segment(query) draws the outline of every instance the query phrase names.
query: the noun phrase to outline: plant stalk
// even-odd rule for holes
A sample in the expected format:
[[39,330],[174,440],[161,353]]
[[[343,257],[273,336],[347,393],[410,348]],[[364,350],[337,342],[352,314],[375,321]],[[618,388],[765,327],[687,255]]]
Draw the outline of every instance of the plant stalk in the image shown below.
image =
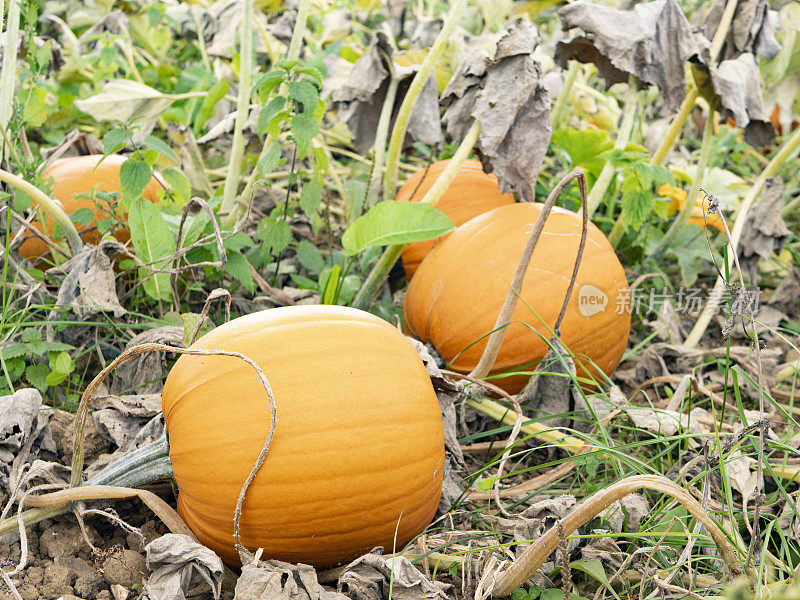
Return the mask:
[[576,168],[565,176],[548,195],[524,248],[511,282],[509,289],[486,346],[478,363],[470,374],[473,378],[483,379],[489,374],[495,362],[510,322],[516,307],[521,289],[531,258],[545,225],[546,220],[561,191],[575,178],[583,178],[585,183],[585,176],[580,169]]
[[384,198],[393,198],[396,190],[399,160],[412,111],[437,61],[444,50],[457,24],[461,13],[467,4],[467,0],[455,0],[442,28],[412,81],[398,112],[389,144],[386,163],[386,172],[384,178]]
[[[614,146],[614,150],[624,150],[630,140],[639,104],[635,77],[629,76],[629,90],[621,124]],[[587,200],[588,213],[590,217],[598,207],[607,191],[617,167],[611,161],[607,161],[590,191]]]
[[[800,147],[800,127],[786,140],[784,145],[773,157],[754,183],[748,194],[738,209],[731,235],[731,246],[728,255],[728,269],[732,270],[739,242],[753,204],[756,202],[767,180],[774,175],[777,171]],[[724,282],[722,278],[718,277],[709,300],[704,307],[703,311],[684,343],[684,347],[693,348],[698,344],[718,307],[716,298],[720,298]]]
[[[297,60],[299,55],[306,29],[308,13],[310,8],[311,0],[301,0],[298,9],[298,14],[286,58],[290,61]],[[243,209],[239,204],[232,203],[230,210],[222,219],[222,224],[228,227],[233,226],[241,213]],[[241,196],[250,200],[254,188],[258,180],[256,177],[250,177],[246,184]],[[271,136],[267,135],[264,140],[260,154],[256,164],[262,161],[273,140]],[[288,92],[285,81],[280,88],[280,94],[284,95]]]
[[551,113],[551,117],[552,131],[556,130],[562,118],[568,102],[571,91],[579,71],[579,62],[574,60],[570,62],[564,81],[563,86],[553,105]]
[[83,248],[83,242],[74,225],[59,202],[50,198],[35,186],[26,181],[20,177],[1,169],[0,170],[0,180],[25,193],[57,222],[63,230],[73,255],[78,254]]
[[[2,66],[0,70],[0,132],[6,132],[12,115],[18,47],[20,15],[20,0],[9,0],[7,28],[5,32],[5,38],[6,42],[3,53]],[[3,20],[4,2],[0,0],[0,34],[3,30],[2,24]],[[0,165],[5,157],[5,144],[0,149]]]
[[245,143],[243,129],[249,115],[252,86],[251,79],[254,65],[253,48],[253,0],[243,0],[243,14],[239,30],[240,34],[240,52],[239,89],[236,115],[230,157],[224,186],[223,197],[220,209],[221,213],[229,215],[233,213],[242,172],[245,149]]
[[[375,153],[372,174],[368,190],[367,206],[370,206],[378,200],[384,168],[384,159],[386,152],[386,142],[389,132],[389,127],[390,123],[399,82],[397,78],[394,74],[394,70],[390,65],[390,80],[385,100],[382,108],[377,127],[374,148]],[[384,198],[386,201],[390,198]]]
[[[372,269],[354,298],[352,303],[353,307],[367,310],[369,306],[378,293],[392,267],[402,252],[404,244],[397,244],[388,246]],[[439,200],[455,177],[461,164],[469,155],[477,142],[481,128],[477,119],[469,129],[450,162],[420,201],[420,203],[435,204]]]

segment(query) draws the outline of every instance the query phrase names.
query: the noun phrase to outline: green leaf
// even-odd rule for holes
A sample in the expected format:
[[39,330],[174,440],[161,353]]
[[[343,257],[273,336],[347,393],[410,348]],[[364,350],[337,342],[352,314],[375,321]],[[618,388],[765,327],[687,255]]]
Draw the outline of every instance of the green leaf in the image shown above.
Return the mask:
[[156,151],[172,160],[177,164],[180,164],[180,161],[171,147],[164,141],[152,135],[147,135],[144,139],[143,144],[145,147]]
[[246,257],[242,254],[238,252],[232,252],[227,255],[228,259],[225,265],[225,271],[235,278],[251,293],[255,293],[255,283]]
[[321,72],[317,69],[313,67],[299,66],[294,67],[294,72],[302,74],[307,75],[317,82],[318,87],[321,87],[323,83],[323,77]]
[[170,187],[172,192],[178,196],[183,205],[191,199],[191,186],[188,177],[179,168],[173,167],[168,167],[161,170],[161,175]]
[[572,167],[581,167],[596,178],[602,170],[606,161],[601,155],[613,147],[614,143],[606,130],[577,130],[569,128],[558,129],[553,135],[552,141],[566,151],[570,158]]
[[443,212],[431,205],[405,201],[384,201],[372,207],[368,212],[357,219],[346,230],[342,238],[342,245],[346,256],[354,255],[369,247],[396,244],[405,244],[435,238],[455,228],[454,224]]
[[245,248],[252,247],[254,244],[253,240],[245,232],[237,232],[237,233],[224,239],[223,245],[228,252],[233,252],[237,253]]
[[132,137],[133,132],[129,130],[117,128],[107,132],[103,139],[103,143],[104,155],[107,156],[110,154],[115,153],[124,148],[127,142]]
[[52,352],[50,358],[50,369],[55,372],[66,375],[72,372],[75,367],[73,360],[68,353],[63,351],[61,352]]
[[227,79],[221,78],[212,86],[205,97],[195,118],[194,125],[195,131],[201,131],[206,122],[216,114],[217,104],[229,91],[230,85]]
[[283,220],[277,220],[270,217],[265,217],[259,224],[257,228],[257,234],[259,239],[262,243],[262,247],[265,253],[272,255],[282,252],[289,244],[292,238],[292,232],[289,223]]
[[316,274],[322,271],[325,266],[324,258],[317,247],[307,240],[303,240],[299,242],[297,249],[297,257],[302,266],[306,268],[311,273]]
[[572,568],[582,571],[589,575],[605,586],[613,595],[619,598],[616,594],[611,586],[601,560],[596,558],[591,559],[581,559],[570,563]]
[[651,192],[644,191],[636,185],[628,186],[626,181],[623,185],[623,191],[621,203],[622,209],[626,216],[626,222],[629,228],[636,229],[640,228],[649,218],[653,211],[654,197]]
[[284,80],[285,76],[285,72],[281,71],[271,71],[265,75],[259,89],[259,97],[262,103],[266,101],[273,89],[279,86]]
[[63,382],[68,376],[68,374],[53,371],[47,374],[45,378],[45,383],[49,386],[56,386]]
[[341,271],[341,267],[337,264],[335,264],[330,271],[322,295],[321,304],[335,304],[337,292],[339,285]]
[[[144,200],[140,196],[132,202],[128,218],[128,223],[134,248],[137,256],[142,262],[147,263],[159,260],[171,255],[175,248],[175,241],[166,222],[157,207],[152,202]],[[166,301],[172,299],[168,273],[160,273],[150,276],[151,271],[141,268],[138,274],[145,280],[143,285],[146,292],[152,299]],[[169,267],[169,261],[160,261],[153,265],[153,269],[165,269]]]
[[24,342],[33,342],[42,340],[42,332],[34,327],[27,327],[22,330],[21,339]]
[[307,216],[311,217],[317,214],[322,195],[323,185],[321,177],[315,177],[304,184],[302,188],[299,203],[300,207]]
[[289,97],[303,105],[303,112],[312,112],[316,109],[319,99],[319,94],[316,86],[306,80],[290,81],[288,87]]
[[281,157],[281,146],[279,142],[273,141],[264,153],[260,155],[255,169],[257,177],[262,178],[268,174],[276,170],[280,163]]
[[14,344],[9,344],[1,348],[0,349],[0,355],[4,361],[6,361],[20,357],[24,357],[29,353],[24,343],[16,343]]
[[24,96],[25,102],[22,112],[22,118],[26,125],[37,127],[41,126],[47,119],[50,113],[51,102],[47,102],[47,93],[43,88],[36,86],[25,92]]
[[25,374],[27,381],[42,393],[46,391],[49,386],[46,379],[50,372],[50,370],[46,364],[31,364],[25,370]]
[[93,221],[94,217],[94,212],[87,207],[81,207],[71,214],[69,215],[72,222],[77,225],[87,226]]
[[281,96],[277,96],[264,106],[260,112],[257,123],[257,130],[259,135],[263,135],[267,130],[272,120],[283,108],[286,102],[285,98]]
[[122,164],[120,171],[120,182],[123,201],[129,203],[141,198],[143,192],[152,177],[152,169],[147,163],[135,157],[131,157]]
[[293,116],[291,122],[291,132],[297,148],[298,159],[303,159],[309,154],[311,141],[318,133],[320,124],[314,117],[306,113],[300,113]]
[[488,491],[492,489],[494,485],[498,478],[497,474],[489,477],[483,477],[476,480],[475,485],[477,491],[482,492]]

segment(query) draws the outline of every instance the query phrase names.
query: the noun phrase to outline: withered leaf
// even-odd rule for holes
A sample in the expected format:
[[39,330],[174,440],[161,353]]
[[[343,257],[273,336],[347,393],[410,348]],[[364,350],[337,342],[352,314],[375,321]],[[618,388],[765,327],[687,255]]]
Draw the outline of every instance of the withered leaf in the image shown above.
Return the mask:
[[220,597],[222,580],[224,571],[221,559],[212,551],[187,535],[177,534],[167,534],[150,542],[145,548],[147,566],[151,574],[144,584],[144,592],[141,597],[150,600],[186,600],[190,590],[198,583],[205,582],[205,592],[211,591],[210,596],[216,599]]
[[12,395],[0,397],[0,489],[9,489],[9,479],[14,461],[24,454],[22,459],[32,463],[27,457],[37,457],[42,450],[52,454],[56,452],[56,448],[49,425],[49,413],[42,410],[42,397],[35,388],[19,389]]
[[[773,59],[781,49],[776,37],[776,33],[780,25],[778,12],[771,9],[767,0],[739,0],[736,5],[734,16],[717,60],[723,61],[737,57],[743,53],[749,53],[758,54],[767,59]],[[715,0],[704,16],[700,25],[701,30],[708,39],[712,39],[719,25],[726,4],[725,0]]]
[[[377,126],[390,84],[390,72],[399,80],[393,111],[392,122],[420,65],[405,67],[392,62],[393,51],[386,37],[382,32],[378,32],[369,48],[355,63],[343,86],[333,92],[332,99],[341,106],[341,116],[352,132],[354,145],[359,152],[366,153],[374,145]],[[431,74],[413,108],[407,130],[406,142],[418,141],[428,145],[438,144],[443,140],[439,116],[438,97],[435,79]]]
[[338,586],[339,591],[344,593],[352,600],[384,600],[390,597],[394,600],[417,600],[421,598],[447,600],[454,597],[451,586],[438,581],[432,582],[428,579],[405,557],[385,557],[373,552],[360,557],[348,565],[339,579]]
[[236,584],[234,600],[258,600],[262,599],[279,600],[348,600],[347,596],[336,592],[326,590],[319,584],[315,570],[311,566],[300,564],[296,565],[274,560],[262,561],[256,560],[242,568],[242,573]]
[[442,95],[442,104],[447,107],[444,119],[448,134],[455,139],[461,139],[476,119],[480,124],[481,130],[476,149],[487,172],[493,172],[498,178],[503,192],[514,191],[527,200],[533,200],[533,186],[552,133],[550,121],[550,96],[542,81],[542,71],[531,55],[540,39],[536,27],[526,19],[518,19],[510,23],[500,36],[494,58],[490,60],[483,52],[469,51]]
[[773,252],[779,252],[785,240],[791,233],[781,215],[781,204],[784,182],[779,178],[770,178],[766,182],[763,192],[748,217],[741,239],[741,252],[743,258],[756,260],[769,258]]
[[694,31],[675,0],[657,0],[638,4],[631,10],[622,10],[580,0],[558,11],[565,30],[578,28],[588,35],[557,43],[555,58],[562,66],[571,59],[595,64],[608,85],[628,81],[628,75],[634,75],[641,84],[655,85],[659,89],[667,110],[674,113],[679,107],[686,89],[684,63],[692,57],[702,57],[706,52],[709,42]]

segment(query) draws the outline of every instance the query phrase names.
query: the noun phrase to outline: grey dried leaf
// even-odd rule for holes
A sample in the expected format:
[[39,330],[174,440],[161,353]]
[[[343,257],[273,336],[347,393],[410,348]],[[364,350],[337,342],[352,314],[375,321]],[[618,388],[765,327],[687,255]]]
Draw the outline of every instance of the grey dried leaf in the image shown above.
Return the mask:
[[392,589],[391,596],[392,600],[408,600],[433,599],[449,600],[455,598],[451,586],[438,581],[430,582],[406,557],[385,557],[375,553],[369,553],[348,564],[338,582],[338,590],[351,600],[387,600],[390,596],[390,581]]
[[766,303],[788,310],[792,309],[797,310],[797,300],[800,295],[800,281],[796,270],[791,266],[789,272],[779,284],[770,298]]
[[462,139],[475,119],[482,125],[476,149],[487,172],[494,172],[498,178],[503,192],[514,191],[528,200],[533,200],[532,188],[551,137],[550,110],[550,98],[538,63],[530,56],[539,41],[538,31],[526,18],[512,21],[498,40],[496,56],[491,61],[479,49],[468,52],[442,95],[442,104],[447,107],[444,120],[448,134],[455,139]]
[[55,454],[56,448],[49,425],[50,411],[42,411],[42,398],[38,390],[31,388],[17,390],[14,394],[0,397],[0,489],[9,489],[9,478],[13,468],[18,468],[45,452]]
[[550,348],[547,354],[538,366],[530,381],[518,396],[518,400],[525,413],[535,419],[547,415],[562,415],[566,413],[578,413],[575,418],[560,416],[542,421],[546,424],[555,427],[571,426],[579,429],[588,424],[584,419],[579,419],[578,415],[590,416],[585,401],[573,382],[573,378],[576,374],[576,368],[573,360],[556,337],[552,337],[549,342]]
[[178,534],[166,534],[152,541],[145,547],[147,567],[152,573],[144,583],[144,589],[141,598],[151,600],[186,600],[189,591],[198,584],[206,583],[215,599],[219,599],[224,571],[222,561],[213,551],[186,535]]
[[236,583],[234,600],[348,600],[347,596],[339,593],[327,590],[319,584],[316,571],[311,566],[300,564],[295,565],[275,560],[263,561],[257,560],[243,567],[241,575]]
[[580,0],[563,8],[558,12],[565,30],[580,28],[587,36],[556,44],[555,61],[563,65],[570,59],[595,63],[607,86],[627,81],[629,75],[634,75],[640,84],[654,85],[659,89],[667,110],[674,113],[680,105],[686,89],[684,63],[692,57],[703,58],[710,42],[694,31],[675,0],[657,0],[637,4],[632,10],[621,10]]
[[741,244],[741,256],[747,260],[767,259],[775,252],[780,252],[785,240],[791,233],[781,215],[781,204],[784,185],[780,178],[769,178],[766,183],[760,198],[752,210],[746,222],[745,228],[742,233]]
[[667,299],[662,304],[656,317],[653,321],[646,321],[645,324],[656,336],[660,341],[664,341],[676,344],[681,344],[683,340],[683,333],[678,316],[671,301]]
[[[163,353],[149,352],[137,356],[121,364],[113,373],[110,388],[110,393],[120,395],[133,391],[139,394],[145,394],[160,393],[163,386],[162,379],[165,368],[165,358]],[[125,347],[128,349],[143,343],[161,343],[183,348],[183,328],[176,326],[163,326],[143,331],[132,338]]]
[[619,570],[622,566],[629,554],[621,549],[608,530],[596,529],[591,531],[595,537],[590,538],[585,546],[581,547],[581,559],[586,560],[597,559],[604,563],[608,567],[615,571]]
[[[742,0],[737,3],[733,19],[722,47],[718,60],[723,61],[737,57],[741,54],[748,53],[758,54],[767,59],[771,59],[778,55],[781,47],[776,38],[777,31],[780,26],[779,15],[777,11],[771,9],[767,0]],[[707,39],[712,39],[718,27],[726,4],[725,0],[715,0],[703,17],[699,27]]]
[[60,158],[79,156],[93,154],[104,154],[103,145],[101,141],[94,136],[76,129],[72,129],[57,146],[41,149],[40,152],[43,158],[54,160]]
[[156,438],[161,433],[159,429],[160,418],[151,426],[149,422],[161,414],[161,398],[159,393],[149,394],[116,396],[112,395],[97,397],[90,403],[93,409],[92,416],[98,432],[106,438],[114,442],[118,448],[125,452],[132,450],[135,445],[135,440],[139,439],[143,431],[151,432]]
[[[571,495],[563,495],[558,497],[540,501],[530,506],[512,520],[505,520],[507,526],[511,524],[514,538],[517,543],[516,550],[517,557],[521,554],[536,540],[555,525],[557,521],[567,516],[577,503],[575,497]],[[567,545],[569,553],[580,544],[579,539],[569,539]]]
[[734,120],[737,126],[743,129],[745,141],[754,146],[762,146],[768,144],[775,136],[776,132],[764,103],[760,73],[753,54],[745,53],[735,58],[721,62],[716,68],[709,69],[703,65],[693,65],[697,85],[704,97],[711,100],[718,108],[722,122],[729,118]]
[[658,343],[650,346],[643,352],[635,367],[635,380],[637,384],[645,381],[650,378],[668,375],[690,373],[693,369],[701,364],[706,353],[702,350],[686,348],[682,346],[663,343]]
[[725,469],[728,475],[732,488],[741,494],[744,502],[746,502],[753,497],[758,483],[757,472],[750,467],[756,464],[756,460],[751,457],[743,455],[738,449],[725,461]]
[[[204,25],[203,29],[208,53],[212,56],[218,56],[224,58],[232,58],[232,51],[236,46],[236,42],[243,11],[243,4],[238,0],[228,0],[214,3],[208,10],[204,10],[202,15],[198,15],[200,22]],[[251,17],[258,21],[258,26],[280,40],[285,37],[287,23],[281,19],[293,19],[293,13],[284,13],[275,24],[269,24],[264,11],[256,10]],[[257,52],[266,52],[267,48],[266,44],[260,35],[255,35],[254,40],[254,47]],[[187,23],[186,28],[194,30],[194,26]],[[190,13],[188,19],[195,20]],[[289,28],[289,38],[291,35],[291,28]]]
[[[344,85],[333,92],[332,99],[340,105],[341,116],[351,131],[354,145],[359,152],[365,153],[373,146],[378,122],[389,87],[391,71],[399,81],[394,104],[394,113],[399,109],[412,80],[420,66],[403,67],[392,62],[393,51],[386,37],[382,32],[378,32],[369,48],[355,63]],[[413,108],[409,122],[406,141],[413,140],[430,145],[437,144],[443,141],[439,116],[438,97],[435,79],[431,74]]]
[[642,495],[634,493],[624,497],[613,504],[599,515],[611,528],[614,532],[621,532],[625,530],[629,532],[633,532],[637,531],[642,519],[650,512],[650,506],[648,502]]

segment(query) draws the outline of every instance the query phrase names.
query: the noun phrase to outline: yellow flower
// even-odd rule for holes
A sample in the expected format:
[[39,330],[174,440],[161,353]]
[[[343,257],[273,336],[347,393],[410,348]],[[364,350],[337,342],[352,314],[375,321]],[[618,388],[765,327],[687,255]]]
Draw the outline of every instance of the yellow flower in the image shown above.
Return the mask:
[[[710,214],[706,213],[704,218],[704,212],[708,207],[708,200],[705,194],[700,193],[693,207],[688,223],[699,225],[701,227],[707,224],[721,231],[725,231],[725,226],[722,219],[719,214]],[[658,195],[671,200],[668,211],[670,216],[683,209],[686,203],[687,194],[683,189],[664,184],[658,190]]]

